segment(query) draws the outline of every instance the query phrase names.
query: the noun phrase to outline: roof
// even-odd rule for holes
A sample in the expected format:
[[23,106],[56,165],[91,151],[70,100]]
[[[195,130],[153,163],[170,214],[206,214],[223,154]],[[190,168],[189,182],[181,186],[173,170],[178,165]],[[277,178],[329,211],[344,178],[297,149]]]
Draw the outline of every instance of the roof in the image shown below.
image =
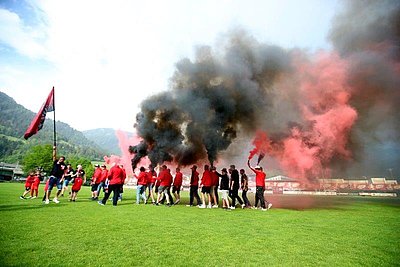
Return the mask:
[[298,182],[297,180],[286,176],[280,175],[276,175],[278,176],[274,176],[272,177],[266,178],[266,181],[273,181],[290,182]]

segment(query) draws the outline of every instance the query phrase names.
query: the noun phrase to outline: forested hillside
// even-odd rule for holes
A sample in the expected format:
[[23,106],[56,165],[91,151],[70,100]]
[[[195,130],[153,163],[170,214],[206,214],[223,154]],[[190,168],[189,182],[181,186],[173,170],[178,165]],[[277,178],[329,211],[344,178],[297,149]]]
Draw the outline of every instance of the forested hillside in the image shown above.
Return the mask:
[[[23,158],[30,148],[39,144],[53,144],[53,121],[47,118],[42,130],[27,140],[23,138],[25,131],[34,117],[35,113],[18,104],[11,97],[0,91],[0,161],[10,163],[21,162]],[[100,147],[85,137],[83,133],[72,128],[68,124],[58,121],[56,122],[57,136],[57,140],[58,154],[60,155],[85,157],[94,160],[100,160],[105,155],[110,153],[105,149]],[[51,117],[52,112],[46,116]]]

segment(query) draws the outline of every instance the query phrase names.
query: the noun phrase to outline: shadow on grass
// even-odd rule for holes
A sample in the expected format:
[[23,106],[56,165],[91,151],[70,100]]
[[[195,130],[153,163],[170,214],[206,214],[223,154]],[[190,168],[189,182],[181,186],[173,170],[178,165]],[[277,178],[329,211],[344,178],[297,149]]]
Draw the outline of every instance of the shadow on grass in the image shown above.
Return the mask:
[[0,212],[5,211],[9,211],[28,210],[32,210],[46,208],[54,208],[64,206],[66,206],[66,204],[62,204],[60,203],[58,204],[51,204],[45,205],[47,204],[32,205],[28,206],[24,205],[0,205]]
[[273,207],[276,208],[298,210],[321,209],[345,209],[347,206],[356,204],[365,203],[376,205],[389,206],[396,207],[400,208],[400,198],[375,198],[353,197],[329,196],[312,196],[290,195],[265,195],[265,199],[273,204]]

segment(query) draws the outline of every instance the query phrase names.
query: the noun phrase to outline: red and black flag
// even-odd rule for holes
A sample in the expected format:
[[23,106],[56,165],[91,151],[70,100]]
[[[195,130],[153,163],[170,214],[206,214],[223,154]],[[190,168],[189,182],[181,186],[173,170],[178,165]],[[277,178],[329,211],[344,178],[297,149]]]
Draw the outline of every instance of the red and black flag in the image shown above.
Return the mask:
[[55,110],[54,101],[54,87],[53,87],[45,102],[42,106],[41,108],[32,121],[30,125],[27,129],[24,135],[24,138],[27,139],[38,132],[38,131],[42,129],[46,116],[47,112],[51,112]]

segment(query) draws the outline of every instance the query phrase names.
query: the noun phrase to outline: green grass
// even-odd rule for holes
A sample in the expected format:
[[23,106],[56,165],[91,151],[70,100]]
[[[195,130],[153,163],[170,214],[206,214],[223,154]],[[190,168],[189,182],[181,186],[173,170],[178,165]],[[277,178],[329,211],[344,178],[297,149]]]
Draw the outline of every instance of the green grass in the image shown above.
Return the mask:
[[[78,195],[78,202],[72,203],[61,197],[61,204],[42,205],[41,199],[23,200],[18,199],[23,190],[23,184],[0,183],[0,266],[196,266],[395,266],[399,266],[400,214],[400,200],[396,198],[388,199],[351,197],[304,197],[298,198],[291,196],[270,197],[276,207],[267,212],[256,210],[243,210],[225,211],[221,209],[202,209],[186,207],[187,193],[183,193],[184,203],[170,208],[150,205],[134,205],[135,191],[125,188],[124,199],[116,208],[111,205],[101,206],[89,200],[90,193],[88,187],[84,187]],[[42,196],[43,185],[39,189]]]

